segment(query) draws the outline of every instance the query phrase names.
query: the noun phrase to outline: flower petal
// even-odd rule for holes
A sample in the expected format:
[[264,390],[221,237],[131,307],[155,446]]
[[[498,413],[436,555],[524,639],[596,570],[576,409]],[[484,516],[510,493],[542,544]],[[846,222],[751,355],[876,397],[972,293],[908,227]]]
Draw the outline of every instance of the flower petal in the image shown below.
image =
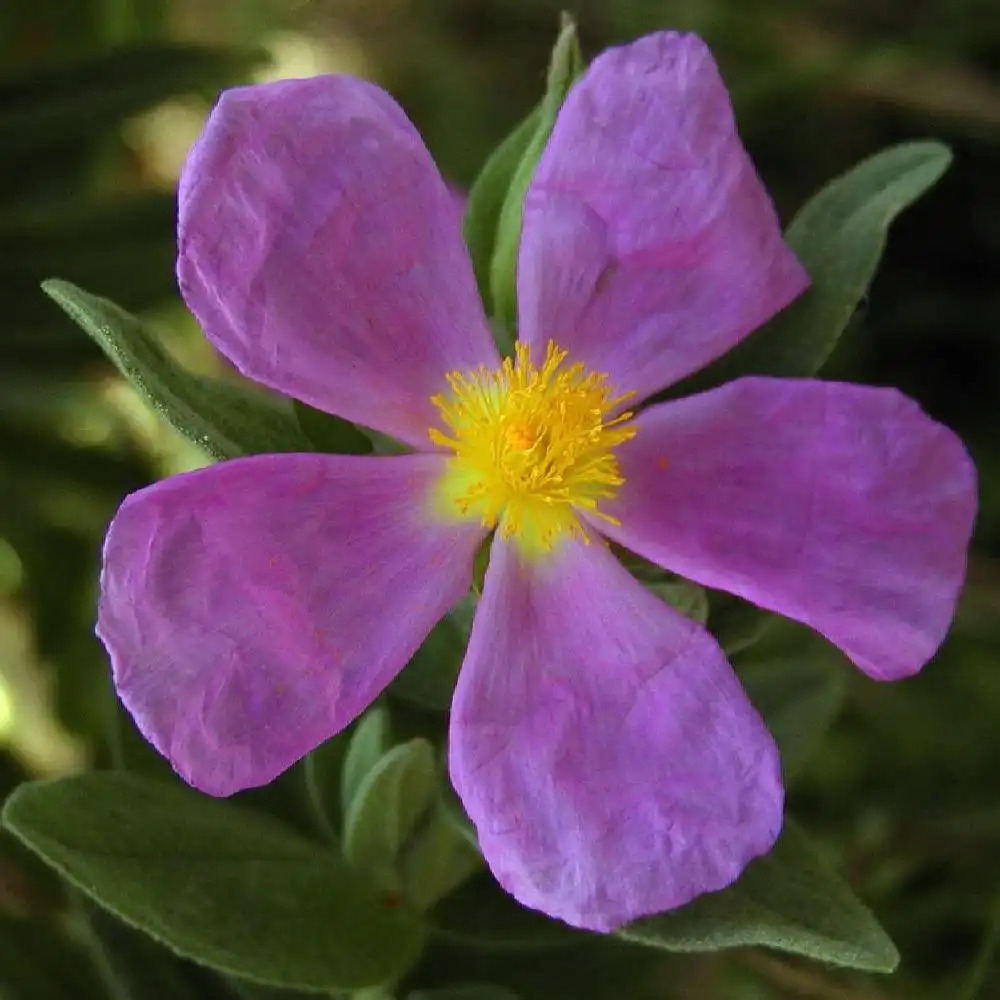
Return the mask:
[[807,286],[808,277],[782,238],[775,211],[737,135],[726,89],[706,45],[695,36],[664,32],[600,55],[567,97],[526,196],[518,276],[521,340],[542,347],[551,338],[592,370],[608,373],[614,386],[642,398],[705,365],[790,302]]
[[866,674],[883,681],[914,674],[933,654],[947,631],[965,574],[966,551],[976,510],[975,470],[962,444],[951,431],[930,419],[915,403],[894,390],[817,381],[746,378],[696,396],[650,408],[639,416],[637,435],[618,451],[625,486],[603,509],[621,521],[620,527],[602,525],[609,535],[637,553],[699,583],[735,593],[759,605],[810,625],[840,647]]
[[397,104],[375,85],[344,76],[328,76],[238,88],[224,93],[188,160],[180,183],[178,274],[182,293],[209,338],[244,374],[275,389],[418,446],[427,444],[427,429],[437,418],[428,398],[443,387],[444,372],[496,363],[497,355],[483,315],[452,195],[414,128]]
[[210,794],[222,795],[266,783],[352,720],[380,693],[447,609],[469,590],[472,560],[483,531],[433,526],[420,513],[425,495],[443,460],[431,455],[366,458],[291,454],[240,459],[168,479],[128,497],[113,521],[105,545],[98,632],[111,655],[115,686],[141,731],[188,782]]
[[484,855],[497,880],[522,903],[583,928],[607,931],[637,917],[679,906],[700,894],[729,885],[751,859],[769,850],[780,828],[783,798],[776,745],[747,699],[718,646],[706,632],[636,583],[599,540],[589,546],[568,540],[548,560],[523,562],[514,545],[497,537],[453,705],[450,740],[450,769],[453,782],[476,828]]

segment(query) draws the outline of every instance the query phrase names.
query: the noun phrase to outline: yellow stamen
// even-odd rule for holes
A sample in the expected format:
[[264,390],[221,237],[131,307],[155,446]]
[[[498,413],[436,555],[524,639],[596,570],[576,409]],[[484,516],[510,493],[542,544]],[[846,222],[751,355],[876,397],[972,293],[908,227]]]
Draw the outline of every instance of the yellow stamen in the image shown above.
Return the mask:
[[615,524],[616,520],[600,510],[600,502],[614,497],[624,481],[613,449],[636,434],[631,411],[611,416],[632,393],[613,395],[606,374],[588,372],[581,363],[564,365],[568,353],[550,342],[541,365],[533,363],[526,345],[517,344],[515,359],[507,358],[496,371],[482,367],[471,372],[451,372],[447,377],[449,392],[432,397],[445,429],[430,428],[430,441],[453,452],[436,495],[445,516],[479,520],[486,528],[498,527],[503,536],[517,538],[527,553],[549,552],[560,538],[574,536],[588,541],[587,530],[576,514],[579,510]]

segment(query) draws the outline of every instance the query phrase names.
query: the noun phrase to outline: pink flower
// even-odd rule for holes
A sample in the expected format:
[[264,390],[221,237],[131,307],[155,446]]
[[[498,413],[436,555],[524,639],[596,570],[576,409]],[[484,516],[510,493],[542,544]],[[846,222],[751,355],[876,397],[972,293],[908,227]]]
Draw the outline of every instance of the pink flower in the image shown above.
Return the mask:
[[213,343],[250,378],[407,443],[415,452],[393,457],[258,455],[168,479],[126,499],[107,535],[99,624],[120,695],[142,731],[188,782],[216,796],[267,782],[351,721],[386,688],[439,618],[470,589],[472,560],[491,528],[497,533],[450,719],[449,771],[497,880],[521,902],[578,926],[603,931],[727,885],[777,838],[784,801],[777,749],[712,636],[634,581],[605,544],[603,535],[667,569],[813,626],[879,681],[911,675],[935,652],[953,615],[975,508],[974,470],[959,440],[897,391],[825,382],[745,378],[687,399],[636,409],[649,395],[707,364],[800,294],[808,283],[736,133],[724,83],[701,40],[666,32],[602,54],[568,96],[527,194],[518,273],[520,344],[515,360],[501,363],[480,305],[450,194],[411,123],[383,90],[354,78],[329,77],[242,88],[224,94],[188,163],[181,184],[179,283]]

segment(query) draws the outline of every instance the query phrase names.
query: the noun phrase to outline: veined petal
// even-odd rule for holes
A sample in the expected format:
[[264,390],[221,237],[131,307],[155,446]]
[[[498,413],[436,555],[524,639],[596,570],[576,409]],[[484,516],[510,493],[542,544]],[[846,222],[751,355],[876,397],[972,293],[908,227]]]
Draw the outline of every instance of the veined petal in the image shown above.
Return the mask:
[[452,194],[411,123],[393,100],[375,85],[345,76],[328,76],[238,88],[223,94],[184,169],[179,192],[179,281],[184,297],[210,339],[246,375],[291,396],[419,446],[427,444],[427,429],[436,419],[429,397],[443,388],[446,371],[496,364],[497,354],[482,311]]
[[607,931],[643,915],[669,909],[731,883],[751,859],[769,850],[780,828],[783,797],[776,746],[714,641],[705,631],[641,587],[613,557],[603,542],[565,541],[548,559],[524,561],[512,543],[497,537],[453,705],[450,738],[450,776],[477,830],[482,851],[497,880],[522,903],[579,927]]
[[357,716],[395,676],[443,613],[469,590],[473,557],[483,533],[479,529],[434,526],[422,513],[431,480],[440,475],[443,459],[430,455],[372,458],[290,454],[239,459],[165,480],[126,498],[111,526],[105,544],[98,632],[110,654],[116,690],[143,733],[189,783],[212,795],[224,795],[269,781]]
[[521,339],[540,351],[551,338],[590,369],[608,373],[615,388],[644,397],[699,368],[728,349],[797,296],[809,283],[805,272],[784,242],[774,209],[737,134],[725,85],[705,44],[695,36],[663,32],[599,55],[565,101],[526,196],[518,275]]
[[617,451],[625,485],[605,509],[621,526],[601,524],[608,535],[639,554],[701,584],[726,590],[815,628],[843,650],[864,671],[877,680],[892,680],[915,673],[934,653],[948,629],[965,575],[966,553],[976,509],[976,472],[960,440],[896,390],[817,381],[746,378],[690,398],[653,407],[639,416],[636,436]]

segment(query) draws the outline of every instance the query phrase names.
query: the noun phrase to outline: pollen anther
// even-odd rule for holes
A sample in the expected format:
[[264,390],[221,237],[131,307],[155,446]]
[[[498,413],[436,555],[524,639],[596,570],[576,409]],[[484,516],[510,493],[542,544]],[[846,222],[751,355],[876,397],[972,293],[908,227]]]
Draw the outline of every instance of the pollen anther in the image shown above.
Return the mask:
[[549,551],[560,537],[570,535],[589,541],[586,528],[577,516],[579,510],[616,524],[615,519],[599,510],[601,502],[614,496],[624,481],[613,449],[636,434],[631,412],[617,412],[632,393],[614,394],[605,374],[588,372],[581,363],[565,364],[568,353],[550,341],[540,366],[531,360],[528,346],[517,344],[515,357],[505,359],[500,367],[447,374],[449,392],[431,397],[445,429],[431,428],[428,435],[433,443],[454,452],[439,491],[446,507],[462,518],[477,518],[488,528],[496,527],[504,537],[516,536],[529,551]]

